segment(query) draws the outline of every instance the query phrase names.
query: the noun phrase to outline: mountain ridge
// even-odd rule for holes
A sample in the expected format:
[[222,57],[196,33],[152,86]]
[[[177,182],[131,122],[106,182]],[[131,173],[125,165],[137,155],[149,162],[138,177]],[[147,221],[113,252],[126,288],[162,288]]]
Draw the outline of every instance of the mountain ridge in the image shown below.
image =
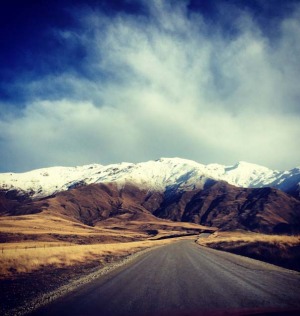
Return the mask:
[[0,174],[0,216],[9,216],[32,215],[49,217],[55,216],[92,227],[99,226],[107,227],[113,223],[113,227],[127,225],[132,222],[137,228],[148,222],[156,222],[160,220],[169,220],[182,223],[187,222],[206,227],[214,227],[225,230],[241,229],[267,233],[299,233],[300,213],[299,187],[300,177],[300,167],[287,171],[271,170],[265,167],[245,162],[239,162],[232,166],[213,164],[205,165],[189,160],[177,158],[162,158],[158,160],[141,163],[124,163],[105,166],[96,164],[79,167],[56,167],[39,169],[19,174]]
[[230,184],[238,187],[253,188],[271,187],[279,189],[296,197],[299,198],[300,176],[300,167],[285,171],[272,170],[266,167],[242,161],[238,162],[231,166],[227,166],[215,163],[206,165],[190,160],[179,158],[161,158],[157,160],[139,163],[124,163],[105,165],[95,164],[73,167],[54,167],[38,169],[22,173],[4,173],[0,174],[0,189],[7,191],[16,190],[33,198],[42,198],[83,185],[98,183],[105,183],[116,182],[121,187],[128,183],[132,183],[144,189],[158,191],[164,191],[169,188],[174,188],[185,191],[203,188],[206,182],[212,179],[218,181],[225,181]]

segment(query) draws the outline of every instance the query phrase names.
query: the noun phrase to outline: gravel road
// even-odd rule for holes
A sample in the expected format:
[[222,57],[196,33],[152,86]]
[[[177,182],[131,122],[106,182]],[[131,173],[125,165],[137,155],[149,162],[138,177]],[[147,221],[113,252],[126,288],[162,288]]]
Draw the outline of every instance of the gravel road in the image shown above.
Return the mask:
[[300,273],[281,268],[251,259],[202,247],[189,240],[176,242],[147,252],[131,262],[87,284],[50,304],[35,311],[32,315],[91,315],[112,316],[129,315],[133,316],[168,315],[209,315],[300,315]]

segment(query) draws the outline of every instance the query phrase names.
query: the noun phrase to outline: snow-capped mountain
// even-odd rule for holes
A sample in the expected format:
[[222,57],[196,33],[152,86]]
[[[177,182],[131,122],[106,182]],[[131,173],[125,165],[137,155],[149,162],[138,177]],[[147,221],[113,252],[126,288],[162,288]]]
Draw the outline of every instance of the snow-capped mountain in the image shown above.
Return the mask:
[[167,188],[174,187],[178,190],[189,190],[203,187],[205,183],[208,179],[222,180],[239,187],[248,187],[250,188],[271,186],[287,192],[294,189],[295,187],[299,188],[300,178],[300,168],[295,168],[289,171],[282,171],[272,170],[258,165],[245,162],[240,162],[232,166],[226,166],[218,164],[211,164],[205,165],[189,160],[177,158],[162,158],[158,160],[134,164],[132,163],[123,163],[104,166],[99,164],[95,164],[76,167],[54,167],[39,169],[23,173],[6,173],[0,174],[0,189],[7,190],[17,190],[26,193],[35,198],[45,197],[53,194],[57,192],[68,190],[77,186],[86,184],[115,182],[121,186],[126,182],[130,182],[135,184],[144,189],[151,190],[163,191]]

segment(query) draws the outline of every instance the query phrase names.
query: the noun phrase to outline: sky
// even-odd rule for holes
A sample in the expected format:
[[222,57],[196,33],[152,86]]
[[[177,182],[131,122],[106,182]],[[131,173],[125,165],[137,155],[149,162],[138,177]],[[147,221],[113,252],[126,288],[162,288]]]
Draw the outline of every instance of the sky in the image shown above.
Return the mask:
[[273,169],[286,170],[300,165],[300,57],[300,0],[294,0],[189,0],[126,0],[120,1],[72,0],[29,0],[25,1],[3,0],[0,6],[0,172],[22,172],[38,168],[54,166],[73,166],[94,163],[107,164],[123,162],[140,162],[166,157],[179,157],[194,160],[202,164],[215,163],[232,165],[239,161],[245,161],[266,166]]

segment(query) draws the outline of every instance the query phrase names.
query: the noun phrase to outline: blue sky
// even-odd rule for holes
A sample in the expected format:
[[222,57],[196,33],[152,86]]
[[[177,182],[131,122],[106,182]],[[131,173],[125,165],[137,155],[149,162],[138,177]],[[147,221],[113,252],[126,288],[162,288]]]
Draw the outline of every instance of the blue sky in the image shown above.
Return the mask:
[[139,162],[162,157],[183,157],[203,163],[220,163],[230,165],[242,160],[278,169],[288,169],[299,165],[300,55],[300,2],[279,0],[211,1],[128,0],[118,1],[12,1],[1,2],[0,19],[0,149],[0,172],[19,172],[37,168],[58,165],[72,166],[93,163]]

